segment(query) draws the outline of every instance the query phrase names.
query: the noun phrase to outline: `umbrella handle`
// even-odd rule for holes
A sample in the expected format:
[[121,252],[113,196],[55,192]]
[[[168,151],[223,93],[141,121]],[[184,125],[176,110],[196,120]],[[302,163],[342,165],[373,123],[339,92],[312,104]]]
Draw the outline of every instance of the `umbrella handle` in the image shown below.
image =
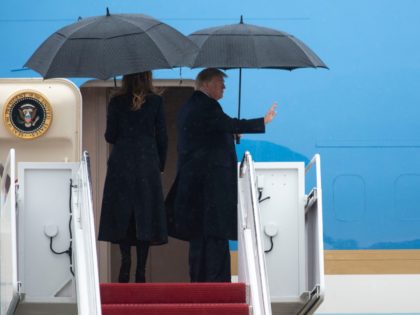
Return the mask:
[[[242,68],[239,68],[239,83],[238,100],[238,120],[240,119],[241,103],[241,90],[242,72]],[[235,135],[235,140],[236,144],[240,144],[240,136],[236,134]],[[242,16],[241,19],[242,21]]]

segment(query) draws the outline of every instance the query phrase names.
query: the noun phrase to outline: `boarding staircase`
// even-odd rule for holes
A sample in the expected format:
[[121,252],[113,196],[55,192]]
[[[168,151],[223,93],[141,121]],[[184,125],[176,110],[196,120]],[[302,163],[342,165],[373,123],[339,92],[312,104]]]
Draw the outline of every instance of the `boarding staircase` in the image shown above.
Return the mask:
[[[254,163],[250,154],[246,152],[239,168],[238,243],[238,258],[239,264],[238,283],[155,283],[137,284],[99,283],[89,173],[89,157],[85,151],[80,163],[19,163],[19,186],[15,185],[14,150],[11,151],[1,176],[0,202],[1,240],[0,290],[2,315],[69,314],[89,315],[208,314],[244,314],[265,315],[312,314],[322,301],[324,292],[323,273],[322,218],[322,199],[319,156],[315,156],[305,170],[303,163]],[[305,175],[315,169],[314,188],[305,193]],[[65,237],[68,228],[69,237]]]
[[246,286],[242,283],[140,283],[120,284],[115,283],[103,283],[101,286],[102,315],[129,315],[133,314],[150,315],[191,315],[200,314],[235,315],[249,315],[249,306],[246,302]]

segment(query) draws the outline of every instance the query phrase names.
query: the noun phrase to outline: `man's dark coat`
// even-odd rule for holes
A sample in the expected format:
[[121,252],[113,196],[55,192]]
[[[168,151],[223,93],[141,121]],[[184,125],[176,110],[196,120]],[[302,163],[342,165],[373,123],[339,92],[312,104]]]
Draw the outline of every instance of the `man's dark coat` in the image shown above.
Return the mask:
[[[156,95],[149,95],[139,111],[132,111],[130,107],[132,100],[132,95],[123,95],[112,98],[108,107],[107,122],[105,137],[107,142],[114,144],[108,160],[108,166],[104,189],[99,232],[99,240],[114,242],[129,241],[133,243],[137,240],[149,241],[156,244],[167,242],[166,212],[165,212],[160,172],[164,170],[167,146],[167,137],[162,98]],[[127,238],[128,231],[131,235]]]
[[209,236],[224,239],[237,240],[237,160],[234,142],[234,134],[251,133],[263,133],[265,129],[264,118],[245,120],[240,120],[230,117],[224,113],[219,103],[200,91],[196,91],[181,109],[177,120],[178,136],[178,170],[176,179],[166,199],[169,223],[169,234],[175,237],[186,240],[196,236]]

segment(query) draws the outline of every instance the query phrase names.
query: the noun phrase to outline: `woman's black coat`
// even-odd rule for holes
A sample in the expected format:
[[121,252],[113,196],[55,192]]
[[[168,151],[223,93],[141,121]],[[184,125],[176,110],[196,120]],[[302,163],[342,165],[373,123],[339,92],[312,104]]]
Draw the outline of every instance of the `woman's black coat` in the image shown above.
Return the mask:
[[237,240],[237,160],[234,142],[234,134],[249,133],[263,133],[265,129],[264,118],[241,120],[230,117],[224,113],[219,103],[200,91],[196,91],[185,105],[181,109],[177,120],[178,134],[178,168],[177,177],[168,195],[166,202],[168,213],[170,235],[186,240],[196,236],[210,236],[219,238]]
[[113,145],[108,161],[108,166],[104,189],[98,239],[117,243],[123,240],[128,240],[134,244],[135,240],[151,241],[153,245],[167,242],[166,214],[164,208],[162,187],[160,174],[164,169],[167,147],[167,137],[162,98],[156,95],[149,95],[140,110],[134,111],[130,108],[132,100],[132,95],[123,95],[112,98],[108,106],[107,125],[105,135],[105,140]]

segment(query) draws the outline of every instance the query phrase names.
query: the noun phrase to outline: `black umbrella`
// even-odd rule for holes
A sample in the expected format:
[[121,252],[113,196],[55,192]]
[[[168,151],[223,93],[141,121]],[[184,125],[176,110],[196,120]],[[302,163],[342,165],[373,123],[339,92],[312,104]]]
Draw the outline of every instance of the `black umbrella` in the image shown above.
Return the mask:
[[308,47],[302,42],[290,34],[273,29],[244,23],[241,15],[241,23],[203,29],[195,32],[188,36],[199,48],[198,54],[192,56],[193,59],[189,62],[192,68],[209,67],[226,69],[239,68],[239,85],[238,118],[240,118],[241,94],[241,86],[242,68],[265,68],[291,70],[299,68],[316,68],[318,67],[327,68],[323,61]]
[[27,62],[25,66],[39,72],[44,78],[59,77],[91,77],[101,79],[107,79],[114,76],[127,74],[157,69],[162,69],[188,65],[184,62],[197,52],[197,47],[186,37],[170,26],[148,16],[139,14],[109,14],[108,8],[106,16],[92,17],[80,20],[57,31],[44,41]]

